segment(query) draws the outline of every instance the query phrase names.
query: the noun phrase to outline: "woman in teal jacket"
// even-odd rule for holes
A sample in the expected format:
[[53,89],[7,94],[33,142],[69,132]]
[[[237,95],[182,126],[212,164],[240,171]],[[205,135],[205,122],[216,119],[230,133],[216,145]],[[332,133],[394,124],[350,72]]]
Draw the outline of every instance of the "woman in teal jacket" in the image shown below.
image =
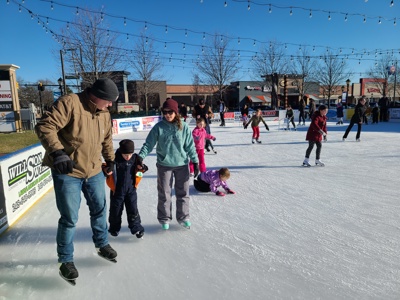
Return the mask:
[[168,99],[163,103],[162,111],[164,116],[162,120],[155,125],[150,131],[139,153],[140,163],[153,149],[156,145],[157,163],[157,174],[158,204],[157,209],[158,213],[157,218],[163,229],[169,229],[169,224],[172,219],[172,204],[171,200],[173,179],[175,179],[176,213],[176,218],[179,224],[187,228],[191,226],[189,211],[189,169],[188,165],[190,160],[194,163],[194,176],[196,177],[199,171],[198,164],[198,157],[196,152],[192,135],[187,123],[183,122],[178,112],[178,103],[172,99]]

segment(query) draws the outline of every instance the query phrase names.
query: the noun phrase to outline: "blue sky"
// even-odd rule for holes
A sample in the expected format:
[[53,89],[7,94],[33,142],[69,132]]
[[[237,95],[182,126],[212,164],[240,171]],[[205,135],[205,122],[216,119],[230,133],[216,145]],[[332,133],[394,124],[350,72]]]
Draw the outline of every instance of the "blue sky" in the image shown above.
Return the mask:
[[[193,75],[193,61],[201,52],[201,46],[216,33],[231,37],[231,48],[241,53],[241,72],[236,80],[249,80],[253,78],[250,67],[251,56],[258,52],[261,46],[273,41],[286,45],[288,55],[295,54],[299,47],[307,47],[315,50],[312,54],[319,55],[325,52],[327,48],[349,54],[348,62],[353,75],[351,81],[356,83],[374,63],[376,50],[384,52],[393,52],[400,58],[400,24],[394,27],[394,21],[400,22],[400,0],[395,0],[394,5],[390,6],[391,0],[353,0],[309,1],[281,0],[277,1],[263,0],[252,1],[242,0],[134,0],[69,1],[31,0],[4,0],[0,2],[0,23],[1,31],[0,64],[14,64],[20,67],[17,73],[18,78],[26,82],[36,82],[40,79],[48,79],[56,82],[61,75],[61,65],[58,53],[61,47],[38,22],[37,16],[45,23],[50,22],[44,26],[56,33],[74,19],[77,9],[101,10],[115,17],[104,16],[111,29],[121,33],[121,40],[127,49],[132,47],[135,35],[139,35],[147,23],[147,33],[161,41],[154,45],[162,57],[173,57],[171,64],[166,58],[163,71],[169,84],[191,84]],[[133,73],[128,79],[136,79]],[[33,20],[28,10],[34,14]]]

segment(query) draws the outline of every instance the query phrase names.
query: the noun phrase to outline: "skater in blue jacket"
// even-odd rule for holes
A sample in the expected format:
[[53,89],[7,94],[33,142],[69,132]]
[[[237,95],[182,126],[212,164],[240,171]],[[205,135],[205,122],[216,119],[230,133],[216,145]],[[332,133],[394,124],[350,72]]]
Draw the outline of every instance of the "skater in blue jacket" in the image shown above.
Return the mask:
[[167,99],[162,106],[163,119],[155,125],[150,131],[139,153],[139,157],[138,165],[142,165],[142,161],[153,149],[156,145],[157,165],[157,183],[158,195],[157,218],[163,229],[167,230],[172,219],[172,187],[173,181],[175,181],[176,211],[176,218],[179,224],[190,229],[189,198],[189,160],[193,162],[195,178],[199,174],[198,158],[194,143],[192,134],[187,123],[183,122],[178,112],[178,103],[172,99]]

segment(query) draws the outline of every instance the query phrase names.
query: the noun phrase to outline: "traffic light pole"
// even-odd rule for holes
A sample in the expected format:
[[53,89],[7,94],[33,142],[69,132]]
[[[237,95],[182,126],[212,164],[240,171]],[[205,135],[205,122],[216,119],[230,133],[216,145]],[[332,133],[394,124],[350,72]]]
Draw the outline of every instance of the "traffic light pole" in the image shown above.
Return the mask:
[[39,102],[40,106],[41,118],[43,114],[42,98],[42,90],[43,92],[45,88],[41,82],[40,81],[38,85],[39,97]]

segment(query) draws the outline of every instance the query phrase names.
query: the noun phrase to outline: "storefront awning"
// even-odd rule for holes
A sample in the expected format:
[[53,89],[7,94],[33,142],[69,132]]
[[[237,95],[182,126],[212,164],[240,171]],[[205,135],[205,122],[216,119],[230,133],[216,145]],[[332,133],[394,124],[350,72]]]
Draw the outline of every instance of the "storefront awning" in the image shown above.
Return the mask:
[[248,101],[254,103],[262,103],[267,104],[271,103],[271,98],[268,98],[270,97],[259,95],[261,96],[255,96],[247,95]]

